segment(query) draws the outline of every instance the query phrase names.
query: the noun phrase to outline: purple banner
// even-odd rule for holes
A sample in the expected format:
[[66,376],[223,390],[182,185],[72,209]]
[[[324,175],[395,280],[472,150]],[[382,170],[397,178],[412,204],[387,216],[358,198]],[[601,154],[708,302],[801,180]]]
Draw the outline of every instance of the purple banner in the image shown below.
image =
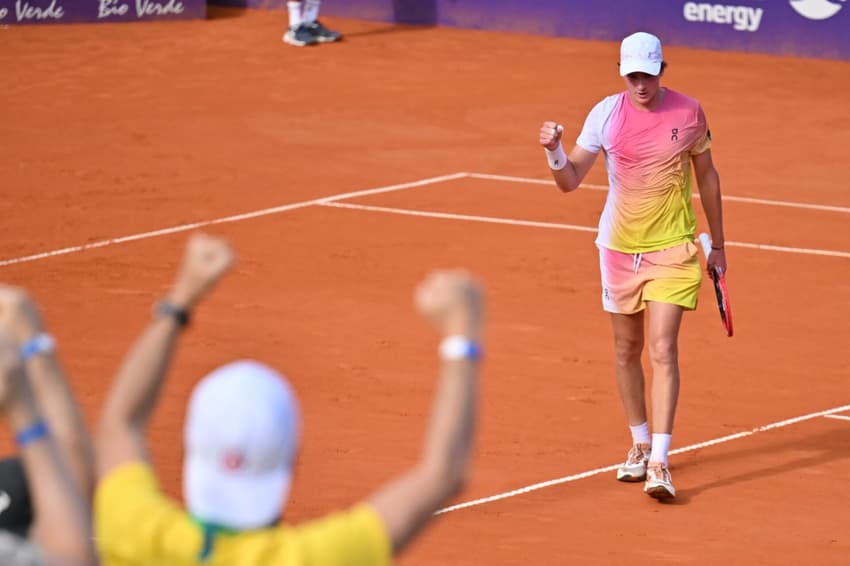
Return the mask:
[[87,22],[124,22],[154,20],[194,19],[206,18],[206,0],[0,0],[0,25]]
[[[657,34],[666,44],[704,48],[850,60],[850,0],[729,0],[709,2],[695,2],[680,0],[344,0],[322,0],[322,14],[350,18],[507,31],[588,39],[618,40],[638,29]],[[210,0],[210,4],[272,8],[285,8],[285,0]]]

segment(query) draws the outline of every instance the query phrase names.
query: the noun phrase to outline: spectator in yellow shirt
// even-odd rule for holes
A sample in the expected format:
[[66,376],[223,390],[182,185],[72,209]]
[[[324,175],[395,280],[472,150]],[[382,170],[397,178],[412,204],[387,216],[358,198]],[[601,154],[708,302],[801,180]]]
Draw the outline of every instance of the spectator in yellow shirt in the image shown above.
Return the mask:
[[170,294],[158,305],[154,319],[133,346],[118,373],[103,412],[97,439],[97,484],[95,500],[95,526],[98,549],[105,566],[262,565],[360,566],[388,564],[433,516],[434,511],[461,488],[467,474],[473,430],[481,323],[481,298],[478,286],[465,272],[435,272],[416,289],[416,307],[442,332],[440,382],[421,458],[413,468],[351,509],[299,526],[277,525],[290,485],[293,464],[298,449],[300,418],[296,397],[284,378],[271,368],[253,360],[236,361],[217,369],[200,381],[191,395],[184,433],[185,452],[183,478],[185,511],[161,492],[149,462],[144,443],[145,429],[165,376],[175,343],[193,308],[231,266],[234,254],[223,240],[197,234],[190,239],[182,265]]

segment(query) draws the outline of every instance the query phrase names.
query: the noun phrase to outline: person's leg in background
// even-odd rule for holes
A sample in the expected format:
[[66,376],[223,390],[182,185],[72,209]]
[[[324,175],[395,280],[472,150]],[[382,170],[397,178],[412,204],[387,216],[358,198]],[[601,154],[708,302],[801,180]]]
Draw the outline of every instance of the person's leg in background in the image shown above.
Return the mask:
[[305,24],[319,43],[323,43],[339,41],[343,36],[338,32],[331,30],[323,25],[318,18],[321,0],[305,0],[305,6],[303,14]]
[[288,44],[296,46],[306,46],[318,44],[318,41],[305,24],[303,15],[302,0],[289,0],[287,4],[289,24],[286,31],[283,36],[283,41]]
[[321,2],[320,0],[290,0],[287,4],[289,19],[289,26],[283,37],[283,41],[289,44],[297,46],[306,46],[338,41],[342,38],[341,34],[324,26],[318,18]]

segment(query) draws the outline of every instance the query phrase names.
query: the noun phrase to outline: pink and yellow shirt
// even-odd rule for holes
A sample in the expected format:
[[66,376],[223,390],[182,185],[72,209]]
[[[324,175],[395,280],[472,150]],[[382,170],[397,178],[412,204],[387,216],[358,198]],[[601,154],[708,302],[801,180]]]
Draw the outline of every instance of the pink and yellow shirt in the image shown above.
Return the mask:
[[709,149],[711,140],[702,108],[696,100],[666,88],[661,104],[651,111],[638,110],[630,103],[626,92],[606,97],[593,108],[587,118],[576,144],[593,153],[604,150],[609,180],[609,189],[605,206],[600,219],[597,245],[626,253],[641,253],[665,249],[694,240],[696,221],[691,201],[692,181],[690,158]]

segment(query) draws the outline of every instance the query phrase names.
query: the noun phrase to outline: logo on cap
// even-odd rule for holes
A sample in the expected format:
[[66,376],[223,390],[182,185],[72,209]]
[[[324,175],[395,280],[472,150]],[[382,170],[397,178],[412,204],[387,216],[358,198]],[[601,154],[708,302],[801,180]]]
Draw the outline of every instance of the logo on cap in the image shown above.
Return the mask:
[[[806,18],[813,20],[823,20],[831,18],[841,10],[842,4],[826,0],[790,0],[790,4],[796,12]],[[843,2],[846,0],[839,0]]]
[[225,469],[229,471],[235,471],[243,468],[245,461],[244,455],[240,452],[234,451],[229,451],[224,453],[222,460],[222,464]]

